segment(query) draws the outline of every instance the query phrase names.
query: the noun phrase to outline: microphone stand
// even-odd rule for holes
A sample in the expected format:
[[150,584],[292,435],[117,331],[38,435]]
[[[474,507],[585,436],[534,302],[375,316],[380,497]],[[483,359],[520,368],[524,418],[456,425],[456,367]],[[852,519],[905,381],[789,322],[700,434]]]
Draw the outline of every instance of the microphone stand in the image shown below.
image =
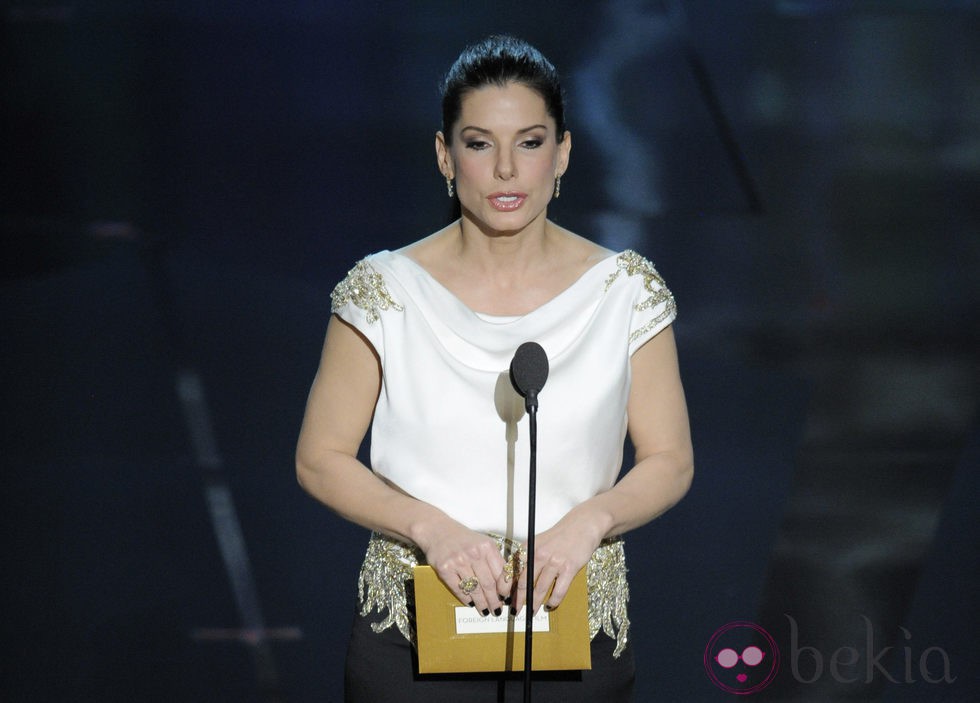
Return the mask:
[[548,376],[548,360],[544,349],[536,342],[525,342],[518,347],[510,367],[511,381],[516,391],[525,398],[525,407],[529,420],[529,434],[530,448],[528,485],[529,489],[527,543],[527,558],[525,562],[525,606],[524,671],[524,703],[531,703],[531,693],[533,615],[535,528],[536,479],[537,430],[536,415],[538,407],[537,393],[543,388]]
[[530,446],[529,467],[529,486],[527,542],[527,553],[525,579],[526,583],[524,655],[524,703],[531,703],[532,646],[533,640],[533,588],[535,537],[536,470],[537,436],[537,424],[536,419],[538,404],[536,391],[528,391],[525,401],[529,422],[529,442]]

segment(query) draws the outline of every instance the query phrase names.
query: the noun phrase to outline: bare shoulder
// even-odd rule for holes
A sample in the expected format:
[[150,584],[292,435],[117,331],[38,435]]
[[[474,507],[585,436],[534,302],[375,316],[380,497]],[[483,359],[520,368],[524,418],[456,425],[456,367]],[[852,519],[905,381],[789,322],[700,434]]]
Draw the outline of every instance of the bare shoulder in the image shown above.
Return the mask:
[[398,249],[395,253],[405,256],[428,270],[435,269],[446,256],[451,239],[450,235],[458,229],[458,225],[454,223],[423,238]]
[[549,222],[552,227],[558,241],[564,262],[569,266],[584,270],[609,257],[615,255],[615,252],[571,231]]

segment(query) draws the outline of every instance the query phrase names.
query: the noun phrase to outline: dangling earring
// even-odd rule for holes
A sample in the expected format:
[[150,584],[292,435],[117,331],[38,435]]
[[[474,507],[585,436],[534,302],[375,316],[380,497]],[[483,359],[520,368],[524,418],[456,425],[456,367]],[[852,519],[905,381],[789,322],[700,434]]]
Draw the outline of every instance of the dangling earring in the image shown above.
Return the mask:
[[447,176],[446,179],[447,192],[449,197],[452,198],[454,194],[454,189],[453,184],[451,178]]
[[561,176],[560,175],[556,177],[554,195],[555,200],[560,197]]

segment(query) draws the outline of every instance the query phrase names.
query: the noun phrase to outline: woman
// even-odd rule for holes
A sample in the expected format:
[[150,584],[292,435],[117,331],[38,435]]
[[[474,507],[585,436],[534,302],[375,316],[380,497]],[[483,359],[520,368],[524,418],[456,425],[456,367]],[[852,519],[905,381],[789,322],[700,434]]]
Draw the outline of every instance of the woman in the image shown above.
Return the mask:
[[[447,74],[443,91],[443,124],[435,139],[436,158],[450,197],[458,197],[461,217],[449,226],[398,251],[377,253],[359,262],[336,288],[320,366],[311,390],[297,451],[297,478],[309,493],[344,517],[373,531],[359,583],[360,605],[347,658],[347,700],[484,700],[478,695],[499,696],[500,676],[427,677],[414,675],[404,585],[414,563],[428,563],[459,600],[485,615],[524,606],[522,563],[511,558],[514,544],[526,541],[527,489],[527,419],[505,377],[519,343],[540,342],[550,360],[550,376],[540,396],[534,590],[528,598],[534,608],[558,608],[575,573],[588,564],[593,670],[534,683],[536,700],[630,700],[633,679],[622,534],[659,516],[684,496],[690,484],[694,463],[671,323],[675,315],[673,298],[650,263],[634,252],[613,253],[548,221],[547,209],[568,167],[572,138],[565,128],[561,90],[554,67],[533,47],[510,37],[492,37],[465,50]],[[616,483],[627,430],[635,448],[636,464]],[[372,433],[370,470],[355,457],[369,426]]]

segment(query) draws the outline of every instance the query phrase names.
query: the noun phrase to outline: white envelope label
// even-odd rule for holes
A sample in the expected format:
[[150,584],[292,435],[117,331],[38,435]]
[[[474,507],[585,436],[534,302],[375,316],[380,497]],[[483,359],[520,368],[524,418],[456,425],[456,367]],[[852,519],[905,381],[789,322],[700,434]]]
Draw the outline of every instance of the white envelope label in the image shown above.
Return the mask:
[[[455,608],[455,625],[457,634],[476,634],[518,632],[522,634],[525,630],[525,607],[515,616],[511,616],[508,611],[498,616],[490,615],[485,617],[473,608],[462,606]],[[549,614],[542,607],[532,620],[532,632],[550,632],[550,623]]]

